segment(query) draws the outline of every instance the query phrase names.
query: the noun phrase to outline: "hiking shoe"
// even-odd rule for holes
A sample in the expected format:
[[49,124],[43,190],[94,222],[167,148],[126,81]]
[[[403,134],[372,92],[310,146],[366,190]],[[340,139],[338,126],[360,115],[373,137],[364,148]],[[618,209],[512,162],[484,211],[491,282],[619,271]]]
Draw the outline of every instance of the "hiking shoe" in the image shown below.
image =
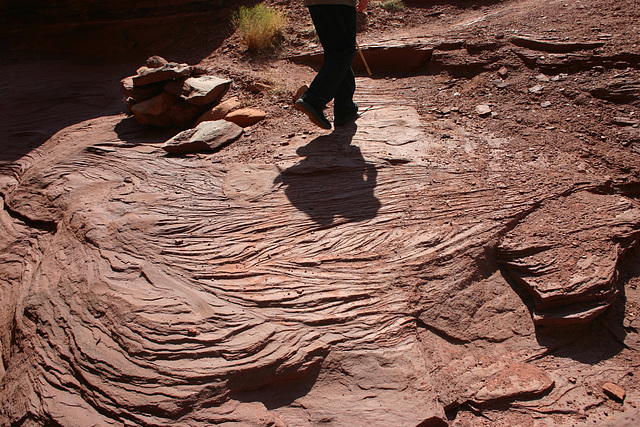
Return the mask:
[[301,98],[308,88],[308,86],[306,85],[302,85],[296,92],[293,97],[293,101],[294,107],[296,101]]
[[341,126],[346,124],[352,121],[358,117],[358,105],[354,103],[354,108],[351,113],[344,117],[345,118],[341,118],[335,117],[334,122],[335,126]]
[[326,118],[322,110],[318,110],[313,106],[302,99],[298,99],[295,104],[295,108],[303,112],[308,116],[312,123],[323,129],[331,129],[331,124]]

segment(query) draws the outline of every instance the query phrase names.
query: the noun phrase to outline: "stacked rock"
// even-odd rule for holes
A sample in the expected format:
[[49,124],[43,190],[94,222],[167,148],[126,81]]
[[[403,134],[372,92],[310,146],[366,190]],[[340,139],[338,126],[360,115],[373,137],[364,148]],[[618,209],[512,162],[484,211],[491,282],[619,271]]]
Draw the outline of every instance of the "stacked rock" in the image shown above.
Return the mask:
[[169,153],[178,154],[208,150],[215,150],[239,137],[242,133],[242,128],[250,126],[267,117],[264,112],[250,108],[241,108],[237,96],[220,102],[231,86],[231,81],[213,76],[205,75],[207,71],[195,66],[170,62],[158,56],[153,56],[146,61],[146,65],[137,70],[137,75],[121,79],[121,89],[126,98],[127,109],[140,124],[165,127],[173,127],[184,130],[166,142],[162,148]]
[[148,58],[146,65],[137,70],[137,75],[128,77],[121,80],[121,89],[126,98],[127,110],[134,115],[137,121],[142,124],[165,127],[176,127],[180,129],[191,128],[200,116],[218,104],[222,98],[228,91],[232,81],[222,78],[204,75],[206,71],[190,65],[170,62],[158,56]]

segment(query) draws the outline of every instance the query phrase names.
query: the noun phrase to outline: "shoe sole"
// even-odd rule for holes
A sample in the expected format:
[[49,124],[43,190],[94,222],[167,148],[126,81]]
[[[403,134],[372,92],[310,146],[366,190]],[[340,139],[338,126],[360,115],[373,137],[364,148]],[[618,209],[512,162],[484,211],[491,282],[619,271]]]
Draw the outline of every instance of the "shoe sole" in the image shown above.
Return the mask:
[[313,110],[307,109],[305,103],[301,100],[297,100],[295,104],[295,108],[307,115],[311,122],[317,126],[323,129],[327,129],[327,130],[331,129],[331,124],[327,122],[327,124],[318,118]]

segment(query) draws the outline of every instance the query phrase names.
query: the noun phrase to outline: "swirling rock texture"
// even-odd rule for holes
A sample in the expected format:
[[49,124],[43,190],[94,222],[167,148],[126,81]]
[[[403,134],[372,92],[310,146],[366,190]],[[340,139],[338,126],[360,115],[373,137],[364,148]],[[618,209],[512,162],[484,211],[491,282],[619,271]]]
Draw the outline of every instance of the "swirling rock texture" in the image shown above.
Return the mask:
[[[625,300],[638,302],[636,284],[640,217],[636,185],[624,185],[592,168],[577,168],[578,154],[529,147],[453,120],[429,121],[392,79],[358,78],[359,120],[329,132],[308,131],[281,135],[282,121],[307,122],[294,113],[275,124],[269,134],[269,156],[225,155],[225,151],[182,156],[168,155],[162,147],[171,132],[141,128],[122,112],[122,101],[109,88],[105,76],[92,76],[106,86],[77,89],[81,93],[38,116],[38,102],[15,99],[13,86],[7,85],[7,98],[29,114],[13,115],[4,108],[8,132],[2,132],[0,251],[0,424],[83,426],[235,425],[306,426],[568,425],[604,419],[613,412],[623,415],[610,421],[637,422],[638,317],[620,318]],[[611,382],[625,385],[623,403],[610,403],[601,385]],[[45,136],[45,144],[28,146],[6,143]],[[31,117],[41,117],[33,133],[22,134]],[[30,71],[13,64],[14,75]],[[253,142],[249,131],[238,144]],[[50,87],[55,78],[35,84]],[[51,99],[60,100],[55,84]]]
[[[205,425],[242,422],[251,424],[300,425],[328,422],[338,425],[444,425],[446,408],[543,396],[555,387],[553,377],[527,360],[541,352],[526,305],[507,284],[512,271],[529,271],[538,283],[559,283],[554,286],[528,286],[536,298],[573,283],[580,273],[595,283],[553,305],[562,310],[566,304],[578,304],[599,290],[599,304],[610,303],[616,291],[614,272],[621,253],[639,233],[640,211],[633,198],[598,193],[605,183],[574,183],[542,162],[505,164],[493,156],[505,142],[462,132],[443,142],[426,133],[418,113],[363,79],[360,102],[367,109],[357,122],[311,140],[296,138],[281,148],[277,164],[214,164],[205,158],[167,157],[157,144],[126,144],[113,132],[123,116],[67,127],[20,163],[22,171],[6,192],[4,217],[5,301],[14,301],[2,322],[12,323],[4,354],[12,360],[3,379],[4,421],[51,420],[62,425]],[[563,238],[547,244],[534,226],[518,232],[530,220],[551,231],[564,228],[550,220],[559,213],[581,217],[589,236],[578,241],[594,241],[595,262],[581,255],[588,250]],[[516,267],[539,254],[543,257],[577,257],[570,270],[542,266],[537,270]],[[497,253],[510,256],[505,275],[499,269]],[[479,345],[481,358],[460,354]],[[565,231],[578,240],[580,230]],[[23,221],[10,221],[7,211]]]

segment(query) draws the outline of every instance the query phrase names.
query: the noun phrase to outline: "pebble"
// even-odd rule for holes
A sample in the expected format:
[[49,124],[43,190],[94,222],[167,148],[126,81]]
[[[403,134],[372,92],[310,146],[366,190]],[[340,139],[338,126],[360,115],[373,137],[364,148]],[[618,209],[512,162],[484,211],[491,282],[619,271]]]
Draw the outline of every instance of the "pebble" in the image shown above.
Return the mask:
[[626,392],[623,388],[618,385],[613,383],[608,382],[603,384],[602,388],[606,395],[615,400],[622,402],[626,396]]
[[543,82],[548,82],[550,81],[549,77],[544,74],[541,73],[535,76],[536,81],[537,80]]
[[491,107],[485,104],[480,104],[475,107],[477,112],[480,117],[486,117],[492,114]]
[[536,85],[532,87],[531,87],[528,89],[530,93],[534,94],[538,94],[542,92],[544,88],[544,86],[540,85]]
[[540,106],[543,108],[547,108],[551,106],[553,104],[549,101],[545,101],[540,104]]

